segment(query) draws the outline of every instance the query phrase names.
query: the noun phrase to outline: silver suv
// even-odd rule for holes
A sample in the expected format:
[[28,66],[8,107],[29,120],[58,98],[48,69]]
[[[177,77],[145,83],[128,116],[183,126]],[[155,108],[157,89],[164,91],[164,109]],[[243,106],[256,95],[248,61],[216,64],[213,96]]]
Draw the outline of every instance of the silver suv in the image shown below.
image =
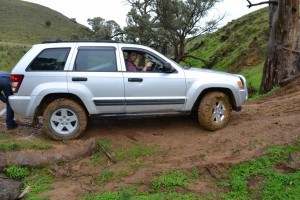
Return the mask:
[[[49,136],[57,140],[72,139],[76,138],[86,130],[88,116],[92,117],[96,115],[105,116],[151,115],[170,114],[186,114],[197,113],[200,125],[206,130],[218,130],[227,124],[232,110],[240,111],[242,103],[247,99],[248,95],[245,78],[243,76],[195,68],[183,67],[149,47],[133,44],[95,41],[91,42],[55,41],[34,45],[23,57],[12,70],[11,74],[12,86],[14,93],[9,99],[11,106],[16,114],[33,117],[33,122],[37,122],[38,117],[42,116],[44,130]],[[130,51],[137,52],[138,58],[135,64],[142,65],[149,60],[153,63],[151,68],[146,71],[127,71],[125,62]]]

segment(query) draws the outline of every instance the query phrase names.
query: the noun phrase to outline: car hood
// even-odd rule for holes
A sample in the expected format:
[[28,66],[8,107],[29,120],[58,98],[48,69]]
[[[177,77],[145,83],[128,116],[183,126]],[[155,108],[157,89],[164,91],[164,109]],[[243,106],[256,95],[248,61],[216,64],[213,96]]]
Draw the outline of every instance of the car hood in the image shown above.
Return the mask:
[[216,76],[221,77],[232,78],[234,77],[239,78],[240,76],[241,75],[232,74],[224,72],[217,71],[213,70],[206,69],[194,68],[188,68],[190,69],[185,69],[185,74],[187,78],[198,78],[203,76],[214,77]]

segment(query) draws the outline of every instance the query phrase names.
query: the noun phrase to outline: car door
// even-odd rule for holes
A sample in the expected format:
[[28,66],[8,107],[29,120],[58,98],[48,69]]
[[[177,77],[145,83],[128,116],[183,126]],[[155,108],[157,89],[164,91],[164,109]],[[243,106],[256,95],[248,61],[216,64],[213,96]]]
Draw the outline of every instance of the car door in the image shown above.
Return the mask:
[[[185,77],[183,71],[176,70],[172,73],[168,73],[163,71],[163,65],[167,63],[166,59],[161,59],[159,55],[147,50],[138,49],[139,53],[145,57],[149,57],[145,59],[152,59],[153,63],[155,63],[156,70],[146,71],[145,72],[139,71],[126,71],[125,61],[123,62],[124,70],[123,74],[124,78],[125,92],[125,100],[126,104],[125,111],[127,113],[165,113],[183,111],[186,99],[185,94],[186,90],[185,81]],[[126,51],[131,50],[127,48],[123,48],[124,61],[126,58]]]
[[73,54],[77,57],[73,59],[72,71],[71,69],[67,75],[68,83],[68,88],[70,93],[76,94],[84,101],[90,114],[109,114],[124,113],[125,108],[124,89],[123,77],[121,72],[119,71],[120,67],[120,63],[116,53],[116,46],[101,44],[98,45],[86,43],[80,43],[77,47],[77,51]]

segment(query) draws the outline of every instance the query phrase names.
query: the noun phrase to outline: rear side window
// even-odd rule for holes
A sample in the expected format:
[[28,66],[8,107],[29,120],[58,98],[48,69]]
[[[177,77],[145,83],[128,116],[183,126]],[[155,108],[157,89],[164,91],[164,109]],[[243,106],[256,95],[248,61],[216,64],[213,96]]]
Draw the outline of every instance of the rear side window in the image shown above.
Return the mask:
[[116,56],[115,48],[113,47],[79,47],[78,50],[77,56],[75,61],[74,68],[75,71],[82,71],[101,72],[112,72],[117,71]]
[[41,52],[31,63],[27,69],[27,71],[60,71],[64,70],[64,67],[70,51],[70,48],[52,48],[50,49],[46,49]]

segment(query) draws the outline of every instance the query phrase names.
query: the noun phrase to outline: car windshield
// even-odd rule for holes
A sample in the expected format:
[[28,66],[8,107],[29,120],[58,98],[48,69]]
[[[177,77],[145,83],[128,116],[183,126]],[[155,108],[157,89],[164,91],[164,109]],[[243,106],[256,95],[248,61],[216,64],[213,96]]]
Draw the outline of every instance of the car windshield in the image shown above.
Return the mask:
[[177,63],[171,59],[169,59],[172,63],[173,64],[183,69],[189,69],[192,67],[188,66],[183,66]]
[[173,64],[183,69],[189,69],[192,67],[187,66],[183,66],[177,63],[171,59],[169,59],[172,63]]
[[170,62],[171,63],[173,64],[171,65],[175,65],[183,69],[185,69],[185,67],[180,65],[181,64],[176,63],[175,61],[170,58],[169,58],[166,60]]

